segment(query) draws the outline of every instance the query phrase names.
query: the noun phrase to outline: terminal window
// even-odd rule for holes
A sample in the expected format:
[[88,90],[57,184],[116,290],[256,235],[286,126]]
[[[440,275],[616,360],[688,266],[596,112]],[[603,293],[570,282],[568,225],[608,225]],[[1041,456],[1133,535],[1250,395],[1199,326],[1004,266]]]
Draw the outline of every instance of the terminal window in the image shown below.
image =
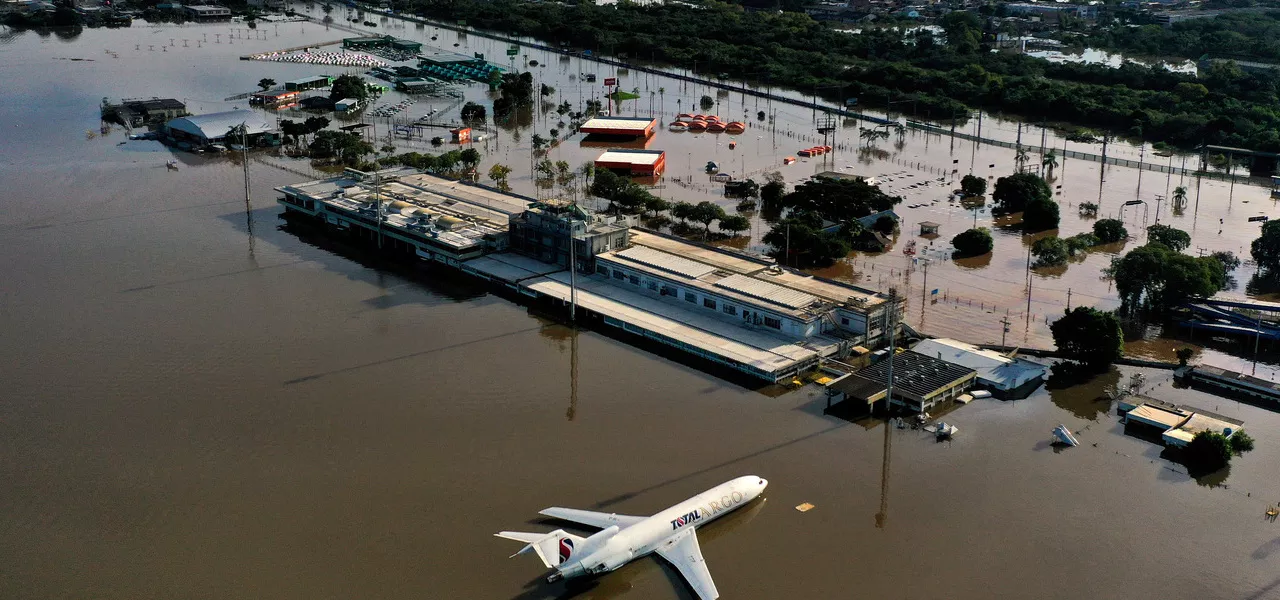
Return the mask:
[[728,304],[722,304],[722,311],[727,314],[732,315],[736,315],[737,311],[736,307]]
[[640,278],[636,275],[630,275],[629,278],[629,282],[634,285],[639,285],[640,283]]
[[684,295],[684,299],[688,302],[695,303],[697,299],[696,293],[686,291]]
[[704,307],[709,308],[714,310],[717,306],[716,300],[709,298],[704,298],[703,303]]
[[777,329],[781,329],[781,323],[780,319],[765,316],[763,320],[765,326]]
[[613,278],[618,280],[622,280],[626,278],[626,275],[623,271],[614,269],[613,274]]
[[608,267],[602,266],[597,266],[597,273],[603,275],[607,277],[610,273]]

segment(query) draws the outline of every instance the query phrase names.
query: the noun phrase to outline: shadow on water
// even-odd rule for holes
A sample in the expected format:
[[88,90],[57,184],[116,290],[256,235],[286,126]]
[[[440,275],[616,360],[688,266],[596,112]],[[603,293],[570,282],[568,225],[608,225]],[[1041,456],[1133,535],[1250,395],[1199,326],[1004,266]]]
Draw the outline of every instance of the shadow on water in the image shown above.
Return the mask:
[[[1231,467],[1230,463],[1219,469],[1210,470],[1197,465],[1190,461],[1186,460],[1181,450],[1166,447],[1160,451],[1159,457],[1172,465],[1176,465],[1185,469],[1185,475],[1195,480],[1199,486],[1211,488],[1225,487],[1225,483],[1231,472]],[[1175,468],[1169,467],[1170,471],[1178,472]]]
[[[485,297],[487,293],[482,286],[453,269],[442,267],[413,258],[402,259],[390,256],[357,240],[347,240],[309,224],[286,220],[277,229],[294,236],[303,243],[324,252],[306,256],[331,272],[339,273],[354,281],[378,284],[378,273],[389,274],[425,288],[433,295],[459,303],[472,301]],[[374,299],[373,302],[394,306],[405,303],[431,303],[420,294],[414,294],[406,300]],[[224,217],[238,230],[247,233],[243,213],[232,213]],[[279,214],[279,209],[258,209],[254,211],[255,221],[264,222],[257,216],[261,213]],[[364,269],[353,269],[351,262]]]
[[773,445],[694,471],[675,477],[601,501],[593,506],[598,510],[630,499],[651,491],[694,477],[730,466],[799,443],[816,438],[847,426],[847,423],[841,423],[815,432]]
[[1113,367],[1108,371],[1085,380],[1073,378],[1069,381],[1063,381],[1063,377],[1052,377],[1046,385],[1051,401],[1058,407],[1086,420],[1097,421],[1099,417],[1109,412],[1111,405],[1111,401],[1106,393],[1107,388],[1117,386],[1120,380],[1120,371]]

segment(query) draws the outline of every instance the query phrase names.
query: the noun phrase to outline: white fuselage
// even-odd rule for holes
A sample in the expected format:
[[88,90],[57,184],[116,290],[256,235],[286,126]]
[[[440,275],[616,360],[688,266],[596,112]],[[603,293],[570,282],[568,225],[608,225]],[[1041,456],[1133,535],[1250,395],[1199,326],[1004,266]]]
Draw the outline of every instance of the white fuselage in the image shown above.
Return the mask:
[[617,532],[597,547],[584,548],[583,556],[572,556],[569,561],[558,566],[557,571],[565,578],[600,574],[617,569],[631,560],[651,554],[666,540],[686,529],[695,529],[743,506],[761,495],[768,484],[767,480],[754,476],[745,476],[727,482],[710,489]]

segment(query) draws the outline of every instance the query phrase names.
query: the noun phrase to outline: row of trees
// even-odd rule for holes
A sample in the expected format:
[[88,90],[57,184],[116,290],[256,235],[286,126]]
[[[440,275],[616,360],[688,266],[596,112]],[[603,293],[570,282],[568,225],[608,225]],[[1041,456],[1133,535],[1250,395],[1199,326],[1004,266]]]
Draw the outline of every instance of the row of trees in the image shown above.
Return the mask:
[[735,235],[750,228],[750,221],[745,215],[730,215],[721,207],[713,202],[705,201],[694,204],[686,202],[671,203],[654,195],[641,185],[607,170],[599,170],[595,174],[590,190],[593,195],[610,201],[610,211],[627,214],[648,215],[656,217],[665,212],[682,223],[693,222],[703,224],[704,236],[710,234],[711,224],[718,222],[718,229]]
[[862,105],[911,104],[921,117],[948,120],[969,114],[977,106],[1032,118],[1074,123],[1191,147],[1204,143],[1280,151],[1280,73],[1246,73],[1231,65],[1216,66],[1200,76],[1127,63],[1122,68],[1072,63],[1057,64],[1020,54],[987,52],[981,41],[981,22],[971,13],[959,11],[940,19],[944,32],[871,27],[851,36],[799,13],[767,11],[742,12],[738,6],[720,3],[689,5],[683,3],[659,4],[529,3],[516,0],[410,0],[408,9],[446,20],[464,19],[471,25],[617,55],[643,56],[704,72],[809,90],[816,88],[834,99],[857,97]]

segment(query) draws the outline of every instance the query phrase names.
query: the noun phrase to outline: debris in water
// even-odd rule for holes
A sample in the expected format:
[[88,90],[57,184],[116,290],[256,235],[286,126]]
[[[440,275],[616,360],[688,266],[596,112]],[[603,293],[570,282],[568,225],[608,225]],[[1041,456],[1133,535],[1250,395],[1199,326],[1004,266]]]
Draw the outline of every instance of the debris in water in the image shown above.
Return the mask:
[[806,502],[796,506],[795,509],[800,512],[807,512],[816,507],[813,504]]

